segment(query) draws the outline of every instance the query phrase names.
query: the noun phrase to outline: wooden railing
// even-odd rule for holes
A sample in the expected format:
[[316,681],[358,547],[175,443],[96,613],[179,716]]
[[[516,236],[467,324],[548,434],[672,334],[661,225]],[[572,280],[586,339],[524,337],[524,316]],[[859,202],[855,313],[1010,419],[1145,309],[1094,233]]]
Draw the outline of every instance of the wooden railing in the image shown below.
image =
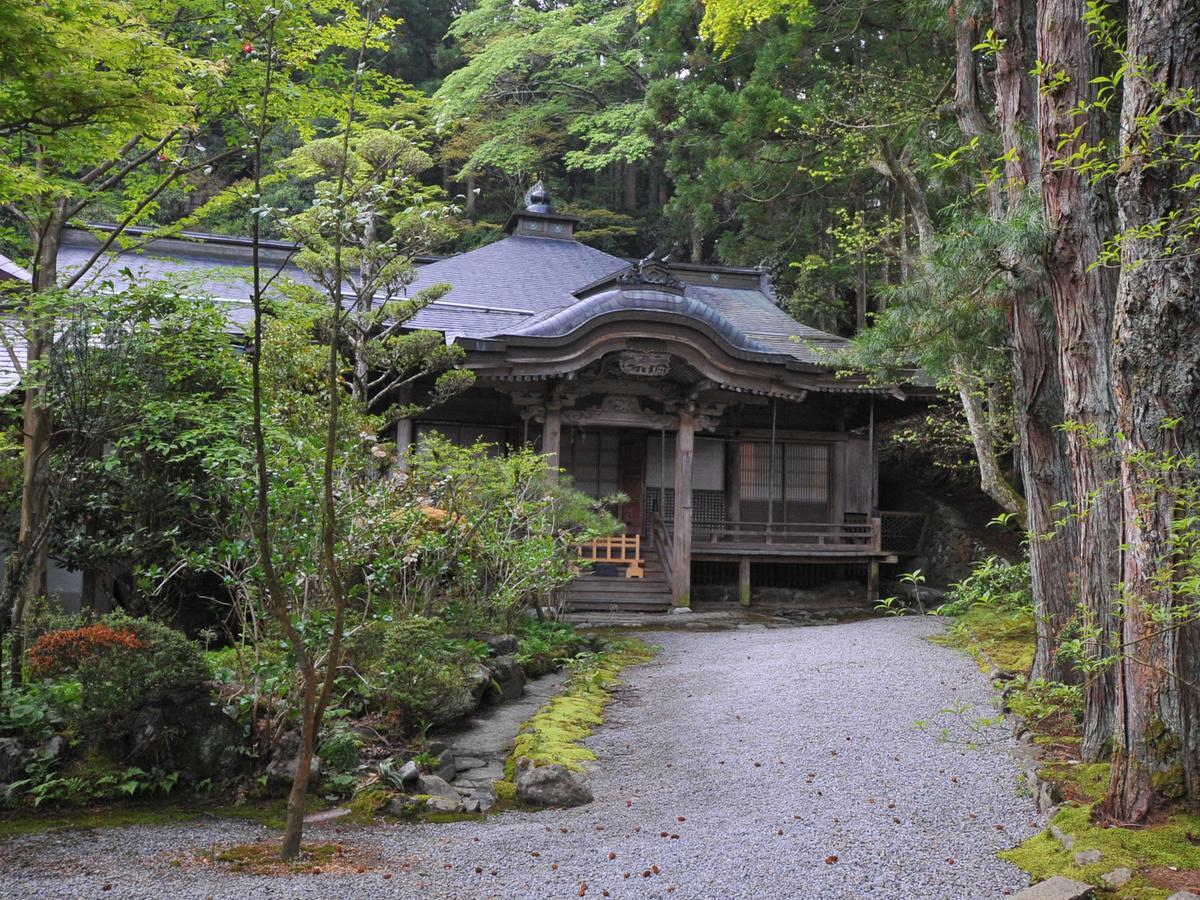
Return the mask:
[[644,562],[641,551],[640,534],[620,535],[598,538],[581,545],[578,551],[581,557],[598,564],[624,565],[626,569],[626,577],[637,578],[644,577]]
[[777,547],[781,550],[853,550],[878,553],[881,549],[881,523],[879,518],[873,518],[866,522],[820,523],[767,522],[729,522],[694,524],[693,547],[713,545],[746,544]]
[[651,540],[653,549],[657,552],[663,568],[665,577],[668,584],[673,583],[673,547],[671,535],[661,515],[656,512],[652,514],[651,531]]

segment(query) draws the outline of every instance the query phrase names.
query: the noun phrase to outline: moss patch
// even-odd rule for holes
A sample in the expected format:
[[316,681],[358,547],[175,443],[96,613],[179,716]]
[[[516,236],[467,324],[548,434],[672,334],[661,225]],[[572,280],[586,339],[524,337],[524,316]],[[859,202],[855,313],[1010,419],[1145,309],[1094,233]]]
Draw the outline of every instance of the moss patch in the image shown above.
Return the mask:
[[1038,775],[1044,780],[1052,782],[1058,786],[1065,799],[1074,803],[1092,804],[1102,799],[1105,795],[1109,784],[1111,768],[1108,763],[1076,764],[1053,763],[1039,770]]
[[[585,762],[595,760],[595,754],[581,744],[603,720],[603,710],[624,667],[648,661],[654,655],[651,649],[639,640],[623,639],[611,642],[604,651],[588,659],[573,672],[563,691],[551,699],[534,717],[524,724],[514,743],[514,749],[507,762],[505,782],[497,782],[497,800],[507,800],[499,786],[513,782],[517,759],[528,758],[536,765],[559,764],[575,771],[583,771]],[[515,802],[515,791],[510,802]]]
[[34,833],[123,827],[137,825],[168,825],[195,819],[199,813],[195,808],[189,809],[177,804],[167,805],[111,805],[79,808],[68,811],[57,811],[41,813],[26,813],[0,817],[0,839]]
[[1036,626],[1032,612],[1000,612],[981,605],[973,607],[958,618],[945,634],[930,639],[936,643],[968,651],[979,663],[982,670],[992,665],[1017,674],[1028,673],[1032,666],[1035,650]]
[[374,860],[362,853],[341,843],[303,844],[299,857],[290,861],[283,861],[279,856],[280,847],[278,842],[265,842],[216,848],[198,855],[196,863],[224,869],[231,872],[262,875],[331,874],[361,873],[369,870]]
[[[1092,804],[1063,808],[1051,822],[1063,831],[1075,837],[1074,848],[1069,852],[1047,832],[1032,838],[1016,848],[1000,853],[1000,857],[1014,863],[1038,881],[1058,874],[1099,885],[1101,875],[1119,867],[1129,868],[1137,877],[1120,889],[1106,896],[1152,900],[1166,897],[1174,891],[1155,885],[1155,869],[1173,866],[1180,870],[1200,869],[1200,846],[1193,842],[1200,839],[1200,816],[1182,813],[1171,816],[1162,823],[1140,828],[1103,828],[1091,823]],[[1086,866],[1076,866],[1074,859],[1076,852],[1097,849],[1103,854],[1100,862]]]

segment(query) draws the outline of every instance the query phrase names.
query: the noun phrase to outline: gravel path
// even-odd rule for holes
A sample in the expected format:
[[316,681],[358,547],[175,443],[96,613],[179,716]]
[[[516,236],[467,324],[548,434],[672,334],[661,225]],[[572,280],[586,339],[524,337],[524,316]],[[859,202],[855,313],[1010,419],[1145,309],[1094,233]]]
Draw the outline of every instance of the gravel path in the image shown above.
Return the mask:
[[[377,857],[367,873],[276,878],[218,874],[187,861],[200,849],[265,837],[262,829],[228,822],[41,835],[0,842],[0,897],[262,897],[575,898],[586,881],[588,898],[842,898],[853,897],[986,898],[1013,892],[1027,883],[1022,873],[994,856],[1038,829],[1031,801],[1018,795],[1009,741],[998,733],[971,750],[963,717],[938,711],[961,706],[986,715],[990,689],[968,658],[924,640],[942,626],[933,619],[890,619],[821,627],[654,633],[662,651],[652,664],[630,671],[605,725],[589,742],[601,760],[592,778],[597,802],[577,810],[494,816],[482,824],[390,825],[335,834],[335,823],[311,829],[306,838],[339,840]],[[938,740],[944,724],[956,739]]]

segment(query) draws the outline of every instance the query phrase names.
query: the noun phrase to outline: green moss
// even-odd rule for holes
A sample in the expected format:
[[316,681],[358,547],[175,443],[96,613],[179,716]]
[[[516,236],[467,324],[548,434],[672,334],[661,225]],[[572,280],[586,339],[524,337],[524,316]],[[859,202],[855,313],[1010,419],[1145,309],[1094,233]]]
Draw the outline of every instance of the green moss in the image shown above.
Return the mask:
[[1038,773],[1041,778],[1059,785],[1073,799],[1078,798],[1090,803],[1095,803],[1105,796],[1110,779],[1111,768],[1108,763],[1082,764],[1072,765],[1055,763],[1044,767]]
[[958,617],[946,634],[931,639],[936,643],[969,651],[984,669],[993,666],[1018,674],[1026,673],[1031,669],[1035,651],[1036,625],[1032,613],[1022,610],[1014,612],[1000,612],[983,604],[972,608]]
[[371,824],[384,809],[392,798],[397,796],[396,792],[377,785],[372,785],[358,792],[345,806],[351,811],[346,821],[356,824]]
[[27,834],[54,831],[67,831],[122,827],[136,825],[168,825],[195,818],[197,814],[196,810],[173,804],[168,806],[119,805],[76,809],[68,812],[25,813],[0,817],[0,838],[4,838]]
[[535,765],[559,764],[576,771],[583,771],[585,762],[595,760],[595,754],[581,743],[603,720],[603,709],[611,698],[612,688],[624,667],[648,661],[652,656],[652,650],[637,639],[613,641],[606,650],[593,657],[574,672],[563,691],[551,699],[534,717],[524,724],[514,743],[514,749],[505,765],[505,782],[497,782],[497,786],[512,783],[517,760],[529,758]]
[[[1016,864],[1036,881],[1058,875],[1098,884],[1101,875],[1118,867],[1128,868],[1136,873],[1141,869],[1172,866],[1182,869],[1200,869],[1200,848],[1190,839],[1200,832],[1200,816],[1183,813],[1173,815],[1161,824],[1130,829],[1097,827],[1091,820],[1093,805],[1064,807],[1051,822],[1063,831],[1075,837],[1074,848],[1068,851],[1047,832],[1034,837],[1014,849],[1000,853],[1000,857]],[[1156,888],[1143,878],[1136,878],[1120,890],[1107,896],[1153,900],[1167,896],[1173,891]],[[1074,859],[1076,852],[1097,849],[1102,855],[1100,862],[1087,866],[1076,866]]]

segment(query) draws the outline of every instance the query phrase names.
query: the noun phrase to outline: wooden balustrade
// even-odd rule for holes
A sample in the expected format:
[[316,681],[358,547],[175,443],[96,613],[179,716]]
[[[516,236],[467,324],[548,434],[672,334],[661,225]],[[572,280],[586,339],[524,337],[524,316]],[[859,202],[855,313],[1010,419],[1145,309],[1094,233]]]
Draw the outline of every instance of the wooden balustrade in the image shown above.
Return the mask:
[[817,523],[807,522],[694,522],[692,546],[697,549],[725,545],[751,545],[776,548],[781,550],[881,552],[881,523],[879,518],[873,518],[865,522]]
[[598,538],[580,545],[579,556],[595,563],[622,565],[626,567],[626,577],[635,578],[643,578],[645,573],[639,534],[632,535],[617,535]]

